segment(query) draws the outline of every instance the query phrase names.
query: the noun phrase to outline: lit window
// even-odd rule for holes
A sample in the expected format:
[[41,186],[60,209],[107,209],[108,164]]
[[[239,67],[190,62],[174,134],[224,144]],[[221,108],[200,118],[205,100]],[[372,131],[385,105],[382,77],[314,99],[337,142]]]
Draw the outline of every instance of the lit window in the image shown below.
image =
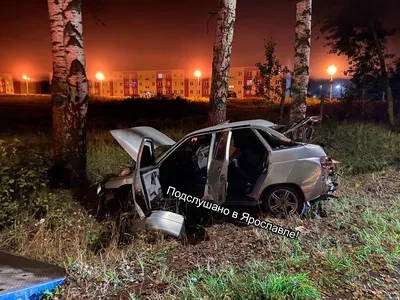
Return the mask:
[[234,88],[234,85],[229,85],[229,88]]
[[168,88],[171,84],[171,82],[169,81],[168,82],[167,80],[166,85]]
[[137,83],[136,82],[132,82],[132,86],[135,87],[136,87]]
[[251,86],[253,82],[251,81],[253,80],[247,80],[246,83],[247,86]]
[[163,77],[162,75],[164,74],[160,73],[158,75],[159,80],[160,79],[164,78]]

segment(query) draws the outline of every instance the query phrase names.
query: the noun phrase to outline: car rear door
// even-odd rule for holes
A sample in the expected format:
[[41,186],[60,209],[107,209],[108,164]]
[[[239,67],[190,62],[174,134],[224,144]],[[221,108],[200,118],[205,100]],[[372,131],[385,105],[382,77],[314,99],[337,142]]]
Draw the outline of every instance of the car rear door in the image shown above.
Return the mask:
[[154,144],[152,139],[144,137],[139,148],[135,170],[133,174],[133,192],[136,209],[142,219],[149,215],[151,210],[155,203],[159,201],[162,197],[162,190],[160,182],[160,178],[159,169],[155,163]]
[[213,151],[210,151],[210,163],[208,168],[207,181],[205,188],[204,199],[210,201],[212,201],[221,206],[226,201],[227,189],[227,176],[229,161],[229,147],[231,139],[232,133],[230,129],[222,131],[219,135],[214,136],[212,140],[212,147]]

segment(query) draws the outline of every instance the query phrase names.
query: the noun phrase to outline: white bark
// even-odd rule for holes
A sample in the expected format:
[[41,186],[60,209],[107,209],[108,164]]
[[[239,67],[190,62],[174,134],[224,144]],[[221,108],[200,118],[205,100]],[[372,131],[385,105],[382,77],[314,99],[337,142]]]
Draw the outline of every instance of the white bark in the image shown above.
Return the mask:
[[53,149],[55,164],[55,166],[63,164],[65,133],[65,127],[64,123],[65,119],[65,106],[67,102],[68,87],[67,86],[67,77],[66,62],[64,42],[64,23],[62,13],[62,0],[48,0],[48,8],[50,23],[50,27],[52,46],[52,50],[53,72],[51,80],[52,111],[53,127]]
[[311,34],[312,0],[297,0],[296,20],[295,39],[295,44],[294,51],[295,49],[293,79],[291,91],[292,93],[292,102],[290,114],[290,122],[293,123],[305,117],[306,115],[306,102],[309,79],[309,66],[310,56]]
[[87,150],[86,141],[86,116],[88,104],[88,82],[86,76],[85,65],[86,65],[83,47],[82,5],[82,0],[63,0],[63,6],[64,28],[64,40],[66,59],[68,90],[68,103],[66,108],[65,129],[66,127],[65,146],[67,168],[69,171],[69,182],[73,187],[86,182],[86,154]]
[[[83,46],[83,37],[82,14],[82,0],[64,0],[63,3],[64,27],[65,25],[64,34],[64,41],[68,74],[68,83],[70,95],[70,100],[76,104],[81,102],[88,96],[88,84],[85,71],[86,62],[85,61]],[[87,109],[87,105],[82,108]],[[81,112],[86,114],[86,110]]]
[[210,103],[209,124],[214,124],[222,122],[226,119],[226,102],[228,91],[228,84],[231,59],[232,45],[234,33],[234,25],[236,17],[236,0],[219,0],[218,5],[218,9],[216,31],[214,45],[212,72],[212,81],[210,95]]
[[[53,73],[52,84],[55,79],[55,84],[59,84],[61,88],[65,89],[67,71],[66,70],[65,50],[64,43],[64,24],[62,14],[62,0],[48,0],[48,5],[50,24],[52,46],[53,66]],[[61,90],[56,92],[62,92]]]

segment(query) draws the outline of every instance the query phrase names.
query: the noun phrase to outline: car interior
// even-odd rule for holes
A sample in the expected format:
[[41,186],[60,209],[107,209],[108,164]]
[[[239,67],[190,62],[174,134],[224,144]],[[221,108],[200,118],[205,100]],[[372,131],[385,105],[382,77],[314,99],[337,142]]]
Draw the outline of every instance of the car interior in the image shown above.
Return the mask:
[[256,181],[263,171],[267,163],[268,151],[259,139],[250,128],[232,130],[232,136],[230,154],[230,163],[228,169],[228,195],[227,200],[238,200],[242,199],[251,192]]
[[212,135],[210,134],[206,134],[186,140],[182,145],[167,157],[160,167],[160,177],[162,182],[163,194],[166,195],[169,186],[173,186],[180,191],[193,196],[202,197],[206,183],[207,177],[207,164]]
[[[212,134],[207,134],[191,138],[186,141],[167,158],[160,167],[160,174],[163,190],[165,196],[169,186],[173,186],[180,191],[196,197],[202,197],[207,180],[207,166]],[[230,154],[227,178],[228,182],[227,200],[239,200],[244,198],[251,192],[254,185],[258,178],[265,168],[267,161],[268,151],[259,139],[250,128],[232,129],[232,137],[229,150]],[[222,133],[217,133],[215,147],[218,143]]]

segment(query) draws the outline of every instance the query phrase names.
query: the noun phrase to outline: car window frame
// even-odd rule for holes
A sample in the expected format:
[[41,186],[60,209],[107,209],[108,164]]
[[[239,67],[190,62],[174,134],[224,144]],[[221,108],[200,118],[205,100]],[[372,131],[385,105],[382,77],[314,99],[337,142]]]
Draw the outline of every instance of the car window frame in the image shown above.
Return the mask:
[[204,133],[196,134],[192,134],[183,138],[179,141],[173,145],[168,149],[164,152],[160,154],[160,156],[156,158],[156,165],[159,166],[160,166],[165,159],[166,159],[181,146],[186,142],[191,139],[195,137],[198,137],[206,135],[211,135],[210,150],[211,152],[211,148],[213,140],[212,138],[213,132],[206,132]]

